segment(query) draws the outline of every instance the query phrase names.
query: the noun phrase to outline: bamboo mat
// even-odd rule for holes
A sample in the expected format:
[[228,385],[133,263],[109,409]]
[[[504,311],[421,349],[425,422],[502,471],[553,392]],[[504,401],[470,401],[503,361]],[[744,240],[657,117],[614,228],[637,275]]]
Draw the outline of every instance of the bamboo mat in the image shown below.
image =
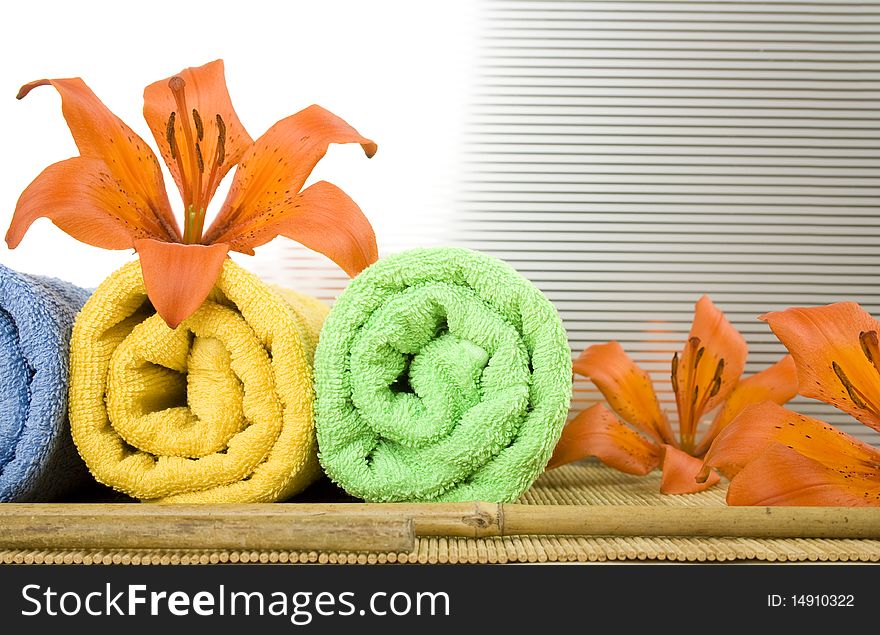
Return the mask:
[[[651,561],[688,562],[762,561],[771,562],[880,562],[880,540],[826,539],[771,539],[680,537],[566,537],[562,536],[524,537],[478,539],[425,537],[417,540],[414,551],[407,553],[358,553],[202,550],[84,551],[34,551],[0,550],[0,563],[41,564],[125,564],[142,565],[240,563],[348,563],[369,564],[392,563],[460,563]],[[724,489],[720,486],[699,494],[682,496],[659,495],[659,472],[643,477],[628,476],[592,462],[563,467],[543,475],[519,502],[538,505],[562,504],[703,507],[724,507]]]

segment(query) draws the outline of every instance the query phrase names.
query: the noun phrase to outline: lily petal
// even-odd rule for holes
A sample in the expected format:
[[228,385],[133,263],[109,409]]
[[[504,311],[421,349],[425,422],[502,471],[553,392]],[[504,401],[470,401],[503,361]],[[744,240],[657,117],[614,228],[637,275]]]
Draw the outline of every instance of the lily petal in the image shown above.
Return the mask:
[[798,389],[797,371],[793,359],[789,354],[773,365],[739,382],[717,414],[710,428],[704,436],[695,453],[698,457],[706,452],[714,439],[746,406],[768,401],[782,405],[797,395]]
[[226,259],[229,246],[223,243],[204,245],[166,243],[148,239],[135,241],[135,247],[138,251],[147,294],[156,311],[172,330],[198,309],[212,290]]
[[245,251],[252,248],[246,237],[257,228],[291,210],[294,197],[301,189],[315,166],[324,155],[331,143],[360,143],[369,158],[378,150],[376,144],[362,136],[342,119],[315,104],[278,122],[253,144],[241,160],[226,200],[214,222],[205,235],[206,242],[236,242],[238,250]]
[[49,166],[28,186],[19,198],[6,239],[10,248],[15,248],[21,241],[31,224],[40,217],[49,218],[54,224],[77,240],[105,249],[119,249],[132,248],[135,238],[160,237],[147,231],[141,224],[141,210],[112,177],[105,163],[101,160],[76,157]]
[[[11,248],[17,246],[29,225],[38,217],[47,216],[70,227],[76,223],[69,217],[74,211],[69,204],[74,196],[61,190],[71,187],[78,175],[86,181],[74,187],[88,199],[81,209],[86,209],[93,227],[107,229],[117,226],[119,220],[126,226],[132,238],[147,236],[170,242],[180,241],[180,233],[170,207],[159,163],[149,146],[101,102],[80,78],[36,80],[22,87],[18,95],[20,100],[38,86],[51,85],[59,92],[62,100],[62,111],[83,160],[78,162],[65,161],[50,167],[34,181],[19,201],[7,238]],[[95,236],[85,242],[98,246],[113,245],[117,248],[131,247],[131,241],[126,241],[114,230],[105,237]],[[96,221],[101,208],[114,220]],[[38,207],[47,204],[62,204],[58,208]],[[82,240],[84,235],[80,231],[75,237]]]
[[[150,84],[144,91],[144,116],[158,145],[160,152],[182,194],[186,200],[184,179],[179,166],[183,165],[185,169],[198,163],[188,144],[182,142],[185,138],[184,125],[188,125],[191,133],[196,132],[193,111],[198,111],[203,134],[199,144],[204,163],[210,169],[217,155],[221,129],[216,116],[223,118],[223,160],[213,175],[206,173],[203,178],[201,191],[193,196],[206,208],[222,179],[239,160],[253,142],[233,108],[226,84],[223,60],[217,60],[199,67],[186,68],[175,76],[183,79],[187,112],[180,112],[169,84],[171,77]],[[179,141],[177,148],[181,157],[180,163],[173,157],[169,141],[168,128],[169,116],[175,111],[175,138]],[[194,174],[188,174],[189,183],[195,183]]]
[[690,494],[706,490],[719,482],[721,478],[715,473],[711,473],[704,482],[697,482],[696,478],[702,467],[702,461],[668,444],[663,446],[664,450],[660,491],[664,494]]
[[552,469],[568,463],[592,456],[599,458],[606,465],[629,474],[642,475],[648,474],[660,464],[660,448],[630,428],[620,423],[612,413],[602,404],[596,404],[580,413],[567,424],[546,469]]
[[601,392],[613,410],[625,421],[644,432],[659,443],[675,444],[674,436],[667,419],[662,412],[650,378],[646,372],[637,366],[616,340],[603,344],[593,345],[584,350],[573,364],[574,372],[589,378]]
[[700,346],[705,348],[704,358],[698,370],[695,385],[710,386],[719,360],[724,360],[723,368],[720,377],[720,390],[705,404],[705,412],[710,411],[726,399],[736,386],[744,370],[748,352],[746,343],[739,331],[727,320],[723,312],[717,308],[708,296],[702,296],[695,305],[695,313],[689,338],[699,338]]
[[835,406],[880,432],[880,359],[871,360],[862,347],[860,335],[874,333],[874,342],[880,331],[880,323],[855,303],[845,302],[814,308],[791,308],[781,312],[768,313],[760,318],[768,323],[774,333],[792,354],[797,368],[800,391],[804,396],[815,398]]
[[806,457],[795,450],[779,444],[772,444],[744,468],[731,480],[727,495],[728,505],[749,505],[772,506],[780,505],[803,506],[813,506],[880,507],[880,463],[871,475],[832,468],[819,461]]
[[338,187],[325,181],[321,181],[312,185],[278,208],[278,213],[266,218],[263,224],[256,225],[246,234],[238,236],[230,242],[230,249],[252,254],[253,248],[268,242],[277,236],[282,235],[330,258],[352,278],[378,259],[378,251],[375,234],[368,220],[354,201]]
[[746,407],[718,436],[711,446],[705,458],[704,474],[712,466],[728,477],[734,477],[772,444],[780,444],[796,450],[801,454],[831,468],[844,470],[853,475],[880,477],[880,451],[842,432],[828,424],[784,408],[772,402],[763,403]]

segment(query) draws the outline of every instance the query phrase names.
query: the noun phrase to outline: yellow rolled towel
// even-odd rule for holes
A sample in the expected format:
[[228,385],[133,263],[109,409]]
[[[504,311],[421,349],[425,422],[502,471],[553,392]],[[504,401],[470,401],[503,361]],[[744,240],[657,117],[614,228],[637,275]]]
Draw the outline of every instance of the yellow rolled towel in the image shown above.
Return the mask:
[[312,362],[317,340],[328,307],[316,299],[268,285],[227,258],[211,295],[193,315],[172,331],[155,312],[146,295],[140,264],[133,261],[105,280],[84,307],[75,324],[71,343],[70,416],[72,436],[83,459],[97,480],[133,497],[157,502],[265,502],[282,500],[305,488],[319,473],[313,414]]

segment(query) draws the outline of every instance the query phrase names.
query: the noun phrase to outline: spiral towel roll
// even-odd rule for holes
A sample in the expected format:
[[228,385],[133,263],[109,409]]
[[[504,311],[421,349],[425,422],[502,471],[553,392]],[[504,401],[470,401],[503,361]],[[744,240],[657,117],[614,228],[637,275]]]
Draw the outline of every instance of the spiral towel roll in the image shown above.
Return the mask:
[[102,283],[84,308],[75,325],[71,349],[71,425],[74,441],[96,479],[136,498],[166,502],[264,502],[281,500],[305,488],[319,473],[314,429],[312,367],[315,345],[327,307],[316,299],[270,287],[228,259],[210,296],[194,314],[173,331],[165,325],[147,300],[139,263],[129,263]]
[[416,249],[383,259],[360,274],[340,296],[325,324],[315,359],[317,403],[316,418],[321,463],[329,476],[351,494],[372,501],[512,501],[522,494],[542,471],[562,431],[571,396],[571,359],[565,332],[554,306],[527,280],[504,262],[464,248]]
[[71,330],[76,314],[88,297],[89,292],[59,280],[22,274],[0,265],[0,502],[50,501],[86,481],[88,474],[72,443],[67,417],[68,355]]

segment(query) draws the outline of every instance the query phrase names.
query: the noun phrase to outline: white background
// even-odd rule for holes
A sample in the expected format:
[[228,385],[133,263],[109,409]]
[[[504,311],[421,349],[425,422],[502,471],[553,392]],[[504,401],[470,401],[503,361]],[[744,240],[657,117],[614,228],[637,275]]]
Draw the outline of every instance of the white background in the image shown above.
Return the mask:
[[[333,146],[310,180],[326,179],[342,187],[362,208],[374,224],[382,252],[443,240],[436,227],[449,207],[455,179],[461,124],[470,82],[469,71],[476,26],[471,3],[457,0],[431,4],[385,0],[365,2],[334,0],[319,3],[256,1],[186,2],[162,0],[138,3],[92,1],[8,3],[0,24],[0,136],[0,224],[4,234],[20,193],[45,166],[78,154],[60,112],[60,100],[50,87],[39,88],[19,103],[14,97],[20,85],[34,79],[81,76],[109,108],[152,145],[152,138],[141,114],[144,86],[188,67],[223,57],[233,105],[252,137],[256,138],[276,121],[315,102],[331,110],[379,144],[379,153],[369,161],[356,146]],[[48,274],[92,287],[133,256],[131,252],[107,252],[79,243],[44,220],[37,221],[15,252],[0,245],[0,262],[26,272]],[[277,267],[295,255],[314,259],[281,237],[251,257],[236,258],[276,282],[285,282]],[[166,182],[175,211],[180,214],[179,194],[166,172]],[[232,174],[216,196],[211,211],[218,210]],[[328,269],[318,259],[317,268]]]

